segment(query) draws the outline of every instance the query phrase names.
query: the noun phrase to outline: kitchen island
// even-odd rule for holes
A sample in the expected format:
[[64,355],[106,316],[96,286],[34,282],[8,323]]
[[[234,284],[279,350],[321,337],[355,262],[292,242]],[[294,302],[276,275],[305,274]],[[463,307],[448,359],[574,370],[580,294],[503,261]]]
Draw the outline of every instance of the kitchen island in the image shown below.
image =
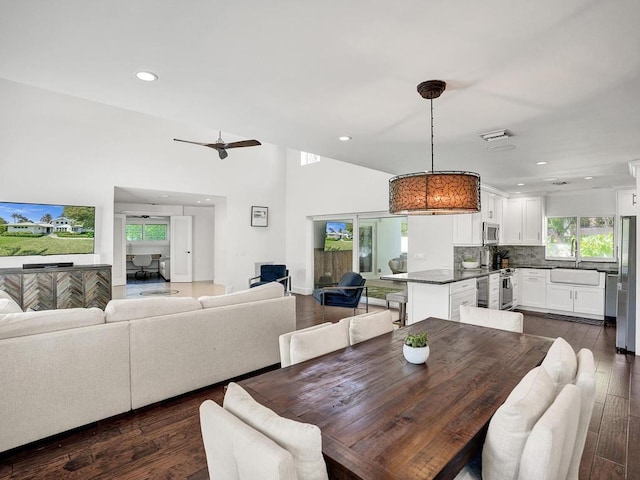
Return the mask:
[[477,305],[477,279],[493,275],[499,280],[500,269],[486,268],[457,270],[439,269],[380,276],[381,279],[407,283],[408,302],[407,309],[408,319],[406,324],[411,324],[429,317],[434,317],[455,320],[459,320],[459,305]]

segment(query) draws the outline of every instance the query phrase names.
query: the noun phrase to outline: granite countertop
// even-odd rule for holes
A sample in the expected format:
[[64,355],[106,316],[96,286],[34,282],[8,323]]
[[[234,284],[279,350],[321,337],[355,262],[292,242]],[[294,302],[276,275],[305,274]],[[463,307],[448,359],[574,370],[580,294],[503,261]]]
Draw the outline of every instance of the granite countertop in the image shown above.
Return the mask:
[[600,266],[589,265],[589,266],[584,265],[580,265],[576,268],[573,264],[567,265],[539,265],[519,264],[514,265],[510,265],[510,268],[523,268],[546,269],[554,269],[558,268],[567,269],[592,270],[596,270],[599,272],[615,274],[619,273],[617,264],[604,264]]
[[484,267],[475,269],[457,269],[453,270],[445,269],[437,269],[390,275],[384,275],[380,277],[383,280],[388,280],[400,282],[410,282],[434,284],[446,284],[474,278],[486,276],[492,273],[497,273],[502,270]]
[[[400,282],[410,282],[432,284],[446,284],[456,282],[473,278],[477,278],[500,272],[503,269],[498,269],[483,267],[475,269],[435,269],[397,274],[383,275],[379,279]],[[595,270],[605,273],[617,274],[618,270],[617,265],[603,265],[601,266],[578,266],[577,269],[590,270]],[[575,269],[575,266],[546,265],[531,265],[518,264],[508,266],[512,269],[523,268],[550,269],[560,268],[571,269]]]

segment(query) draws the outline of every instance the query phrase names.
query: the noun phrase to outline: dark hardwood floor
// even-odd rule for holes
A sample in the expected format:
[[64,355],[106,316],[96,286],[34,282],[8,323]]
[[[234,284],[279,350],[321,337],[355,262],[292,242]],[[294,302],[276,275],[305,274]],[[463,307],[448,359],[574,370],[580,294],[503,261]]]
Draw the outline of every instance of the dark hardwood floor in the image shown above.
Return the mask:
[[[199,427],[198,407],[207,398],[222,404],[224,385],[220,384],[44,440],[0,455],[0,480],[17,479],[178,479],[203,480],[209,477]],[[563,336],[576,350],[585,347],[593,351],[597,365],[597,387],[596,402],[581,466],[580,478],[594,480],[617,479],[640,479],[640,359],[630,355],[620,355],[615,353],[615,329],[546,318],[542,315],[525,313],[525,333],[554,337]],[[310,296],[296,296],[298,329],[322,322],[321,312]],[[325,321],[336,321],[351,314],[352,310],[328,307],[325,313]]]

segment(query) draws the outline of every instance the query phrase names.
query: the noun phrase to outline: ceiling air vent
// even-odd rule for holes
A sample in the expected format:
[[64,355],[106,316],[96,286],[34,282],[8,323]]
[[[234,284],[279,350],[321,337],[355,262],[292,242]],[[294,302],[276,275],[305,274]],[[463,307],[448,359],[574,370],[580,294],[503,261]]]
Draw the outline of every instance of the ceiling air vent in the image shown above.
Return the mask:
[[559,186],[566,185],[569,183],[566,181],[555,181],[557,182],[552,182],[553,185],[557,185]]
[[490,132],[478,134],[482,139],[489,142],[503,139],[508,138],[513,136],[513,133],[506,129],[501,129],[503,130],[498,130]]

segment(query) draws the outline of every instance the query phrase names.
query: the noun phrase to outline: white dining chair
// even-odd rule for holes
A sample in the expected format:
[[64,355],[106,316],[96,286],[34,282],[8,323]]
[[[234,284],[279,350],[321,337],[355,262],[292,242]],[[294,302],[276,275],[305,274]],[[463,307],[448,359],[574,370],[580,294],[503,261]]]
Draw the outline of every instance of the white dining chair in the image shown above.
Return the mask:
[[290,353],[291,363],[296,364],[349,346],[348,325],[339,322],[322,328],[310,330],[292,335],[291,340]]
[[200,405],[200,414],[201,430],[210,478],[216,480],[253,480],[257,479],[270,480],[297,480],[296,468],[293,457],[290,452],[278,445],[272,440],[247,424],[211,400],[207,400]]
[[593,354],[590,349],[581,349],[577,355],[577,371],[574,383],[580,390],[581,396],[581,405],[577,435],[567,478],[569,480],[578,480],[579,476],[579,471],[589,426],[595,402],[595,364]]

